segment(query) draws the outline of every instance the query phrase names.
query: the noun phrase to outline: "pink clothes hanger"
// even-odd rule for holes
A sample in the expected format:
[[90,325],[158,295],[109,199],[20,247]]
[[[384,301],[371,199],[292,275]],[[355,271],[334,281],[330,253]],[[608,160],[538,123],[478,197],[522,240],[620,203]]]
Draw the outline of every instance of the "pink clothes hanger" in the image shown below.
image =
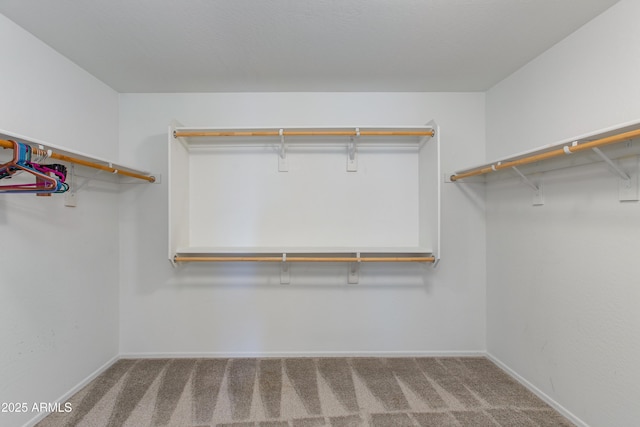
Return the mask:
[[[0,185],[0,192],[5,193],[50,193],[62,190],[66,191],[57,178],[52,176],[48,173],[44,173],[36,169],[32,165],[31,160],[32,148],[26,144],[20,143],[12,140],[13,146],[13,158],[8,162],[0,165],[0,179],[4,179],[11,178],[18,173],[25,172],[35,177],[36,183],[28,183],[9,185]],[[38,150],[38,155],[42,156],[41,150]]]

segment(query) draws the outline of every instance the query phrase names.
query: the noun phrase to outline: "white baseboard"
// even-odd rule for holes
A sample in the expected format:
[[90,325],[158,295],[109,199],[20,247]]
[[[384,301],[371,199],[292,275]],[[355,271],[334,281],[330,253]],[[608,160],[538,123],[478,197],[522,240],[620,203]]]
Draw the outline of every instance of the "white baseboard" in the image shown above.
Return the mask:
[[446,351],[442,352],[426,351],[314,351],[283,351],[281,352],[175,352],[155,352],[133,353],[124,353],[120,355],[120,359],[133,358],[266,358],[305,357],[485,357],[487,352],[481,351]]
[[548,395],[520,375],[500,360],[488,352],[484,355],[509,375],[532,392],[550,406],[579,427],[589,427],[589,425],[583,421]]
[[[100,367],[71,389],[59,398],[54,401],[64,403],[72,396],[92,381],[99,375],[105,371],[118,360],[120,359],[120,356],[115,356]],[[46,412],[42,412],[23,425],[23,427],[31,427],[41,421],[51,413]]]

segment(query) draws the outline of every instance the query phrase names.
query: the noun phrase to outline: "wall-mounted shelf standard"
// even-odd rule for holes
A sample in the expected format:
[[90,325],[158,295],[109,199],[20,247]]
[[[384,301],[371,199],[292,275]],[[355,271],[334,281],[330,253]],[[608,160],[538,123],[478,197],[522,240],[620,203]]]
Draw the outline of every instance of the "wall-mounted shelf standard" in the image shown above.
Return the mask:
[[281,127],[259,128],[189,128],[173,123],[169,129],[169,258],[172,263],[201,262],[277,262],[286,265],[299,262],[350,263],[350,283],[360,263],[377,262],[404,262],[437,263],[440,252],[440,193],[439,138],[437,126],[433,123],[421,126]]
[[[542,183],[533,181],[528,177],[532,174],[565,167],[576,166],[601,161],[606,162],[611,171],[619,177],[619,192],[621,201],[635,201],[639,199],[638,186],[639,167],[638,158],[640,151],[637,146],[633,146],[632,142],[640,137],[640,124],[635,122],[612,129],[608,129],[595,133],[500,159],[492,162],[469,168],[459,170],[447,177],[447,182],[459,182],[472,177],[481,176],[505,170],[511,170],[523,180],[534,192],[534,205],[543,205],[542,194]],[[556,159],[555,167],[544,166],[548,160]],[[585,155],[576,157],[570,155],[590,152],[590,156]],[[620,147],[622,142],[626,143],[625,147]],[[528,170],[524,171],[523,167],[529,166]],[[610,147],[617,143],[618,147]],[[604,152],[605,146],[608,151]]]

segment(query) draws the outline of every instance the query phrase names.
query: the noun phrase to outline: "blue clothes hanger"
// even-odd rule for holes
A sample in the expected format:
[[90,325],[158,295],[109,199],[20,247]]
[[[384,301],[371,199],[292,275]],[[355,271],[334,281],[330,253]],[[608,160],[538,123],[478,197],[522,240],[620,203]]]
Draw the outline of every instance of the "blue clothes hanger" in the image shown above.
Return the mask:
[[[0,185],[0,193],[37,193],[41,194],[59,192],[64,192],[69,189],[69,185],[50,174],[41,172],[34,167],[31,161],[32,160],[33,148],[26,144],[15,141],[11,141],[13,144],[13,157],[11,161],[0,165],[0,180],[10,178],[22,172],[26,172],[34,176],[37,182],[33,183]],[[39,156],[44,158],[42,150],[38,150]]]

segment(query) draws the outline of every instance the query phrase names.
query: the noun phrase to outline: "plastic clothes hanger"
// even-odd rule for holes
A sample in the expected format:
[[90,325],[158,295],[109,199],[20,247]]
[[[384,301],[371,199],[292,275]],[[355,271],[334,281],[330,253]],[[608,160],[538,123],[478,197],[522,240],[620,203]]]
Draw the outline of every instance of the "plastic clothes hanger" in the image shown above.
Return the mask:
[[36,183],[31,183],[0,186],[0,193],[41,193],[62,192],[66,191],[65,186],[68,190],[68,185],[62,183],[56,178],[35,169],[31,163],[31,158],[32,148],[25,144],[14,141],[10,141],[14,144],[13,151],[13,157],[11,161],[0,165],[0,179],[6,179],[22,172],[26,172],[32,175],[36,178]]
[[35,169],[43,173],[47,173],[56,175],[60,181],[64,182],[66,181],[67,167],[61,164],[45,164],[31,163],[31,166]]
[[61,193],[65,192],[69,190],[69,185],[65,183],[67,170],[66,166],[59,164],[44,164],[30,163],[31,167],[40,172],[48,175],[52,177],[57,177],[58,184],[58,188],[54,193]]

